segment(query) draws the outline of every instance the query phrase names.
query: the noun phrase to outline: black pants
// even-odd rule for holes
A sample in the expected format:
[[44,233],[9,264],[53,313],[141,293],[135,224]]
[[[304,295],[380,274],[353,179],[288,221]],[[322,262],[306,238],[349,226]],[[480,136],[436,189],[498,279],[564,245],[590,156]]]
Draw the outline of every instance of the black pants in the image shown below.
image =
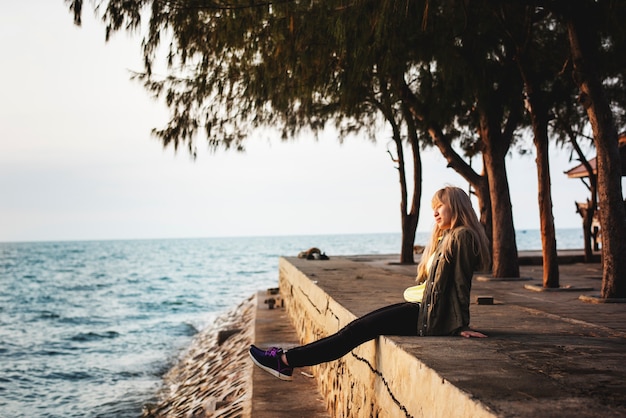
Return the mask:
[[381,335],[417,336],[417,322],[419,310],[419,304],[405,302],[383,307],[355,320],[347,325],[336,333],[332,335],[306,345],[290,349],[286,353],[287,360],[290,366],[294,367],[309,366],[338,359],[346,354],[354,348]]

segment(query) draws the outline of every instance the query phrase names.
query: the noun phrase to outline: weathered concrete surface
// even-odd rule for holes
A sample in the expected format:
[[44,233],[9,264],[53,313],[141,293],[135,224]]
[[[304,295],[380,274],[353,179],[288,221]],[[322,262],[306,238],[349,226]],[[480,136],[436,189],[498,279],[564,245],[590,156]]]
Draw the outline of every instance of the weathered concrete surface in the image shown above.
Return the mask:
[[[626,416],[626,325],[626,304],[586,304],[579,299],[580,294],[599,293],[601,272],[599,264],[561,264],[561,286],[570,286],[575,290],[548,292],[536,292],[525,289],[524,284],[541,282],[541,265],[522,263],[521,276],[534,279],[529,281],[474,281],[471,297],[492,296],[495,305],[471,305],[472,326],[488,334],[488,339],[465,339],[458,337],[384,337],[360,347],[340,360],[313,368],[334,416],[473,416],[488,415],[506,417],[609,417]],[[352,318],[382,306],[400,301],[403,289],[413,284],[415,266],[395,265],[398,255],[379,256],[332,257],[327,261],[284,258],[280,260],[280,285],[295,326],[305,342],[335,331]],[[314,326],[303,312],[308,311],[326,318],[322,326]],[[279,381],[268,375],[273,380],[266,383],[277,393],[292,383]],[[278,412],[271,416],[321,416],[316,412],[296,415]],[[291,299],[303,301],[302,308],[290,307]],[[360,388],[353,379],[364,379],[373,375]],[[298,277],[296,288],[285,277]],[[258,401],[255,376],[253,407]],[[400,405],[400,412],[390,409],[389,405]],[[336,376],[350,376],[346,382]],[[369,407],[361,399],[370,398]],[[575,291],[592,287],[594,291]]]

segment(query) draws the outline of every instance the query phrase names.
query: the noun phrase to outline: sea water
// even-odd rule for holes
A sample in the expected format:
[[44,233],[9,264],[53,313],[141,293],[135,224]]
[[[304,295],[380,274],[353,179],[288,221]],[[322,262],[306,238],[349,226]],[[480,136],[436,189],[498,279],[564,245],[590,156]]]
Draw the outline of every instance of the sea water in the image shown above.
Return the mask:
[[[400,234],[346,235],[107,241],[0,243],[0,417],[140,417],[143,404],[153,400],[160,386],[162,376],[190,342],[195,333],[257,291],[277,285],[279,256],[292,256],[315,245],[330,256],[364,254],[399,254]],[[583,248],[582,229],[557,230],[558,249]],[[517,231],[518,250],[534,250],[542,248],[538,231]],[[419,233],[415,243],[426,243],[427,235]]]

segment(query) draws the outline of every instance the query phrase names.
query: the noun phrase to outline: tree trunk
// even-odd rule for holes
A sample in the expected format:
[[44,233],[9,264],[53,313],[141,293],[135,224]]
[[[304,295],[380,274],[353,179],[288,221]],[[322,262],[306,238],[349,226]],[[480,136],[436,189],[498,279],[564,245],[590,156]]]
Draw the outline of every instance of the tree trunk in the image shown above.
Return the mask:
[[[422,193],[422,164],[416,127],[411,114],[404,106],[403,111],[407,124],[408,134],[412,152],[413,172],[413,187],[411,207],[407,213],[407,207],[403,206],[402,233],[402,246],[400,263],[405,264],[410,264],[414,263],[414,248],[417,225],[418,226],[420,205]],[[405,183],[405,190],[407,190]]]
[[491,198],[487,173],[485,167],[484,156],[482,156],[483,170],[483,174],[477,183],[472,183],[476,195],[479,201],[479,206],[480,220],[484,227],[490,242],[493,246],[493,223],[491,207]]
[[490,119],[485,110],[480,109],[480,125],[479,129],[481,137],[485,146],[483,154],[490,192],[493,233],[492,256],[492,276],[499,278],[516,278],[520,276],[519,263],[513,219],[510,195],[505,163],[505,157],[509,147],[509,142],[504,139],[499,128],[499,123],[491,124]]
[[542,280],[544,288],[559,288],[559,272],[555,229],[554,225],[553,206],[551,196],[551,179],[549,165],[548,113],[550,102],[541,89],[541,78],[532,68],[529,48],[531,48],[529,40],[533,33],[532,26],[532,16],[535,12],[535,7],[525,7],[526,16],[523,22],[527,22],[525,33],[525,37],[516,41],[516,48],[518,52],[517,63],[523,81],[527,99],[527,109],[530,114],[534,143],[536,151],[536,162],[538,185],[538,203],[540,219],[540,227],[542,243],[542,256],[543,276]]
[[414,187],[412,195],[411,206],[410,212],[408,209],[408,190],[406,178],[406,167],[402,142],[402,137],[399,126],[391,112],[386,114],[386,118],[392,128],[393,136],[393,140],[396,146],[397,158],[392,160],[398,164],[397,168],[401,191],[401,202],[400,206],[402,231],[400,261],[401,264],[414,264],[414,245],[419,215],[419,211],[421,196],[421,177],[422,171],[418,137],[410,113],[404,112],[411,146],[413,161],[413,179]]
[[584,242],[584,260],[587,264],[593,262],[593,256],[594,234],[592,233],[593,223],[593,218],[595,211],[592,205],[592,201],[589,199],[587,201],[587,208],[583,214]]
[[[587,209],[578,210],[583,219],[584,249],[584,262],[589,263],[594,262],[593,249],[595,246],[595,234],[592,233],[593,221],[597,205],[597,177],[588,161],[584,155],[574,135],[571,131],[569,134],[572,145],[578,156],[580,161],[584,166],[588,174],[589,183],[588,188],[590,192],[590,199],[587,200]],[[594,241],[592,243],[592,236]]]
[[540,120],[535,116],[533,120],[534,141],[537,153],[538,196],[542,244],[543,272],[543,288],[559,288],[559,270],[557,252],[556,238],[553,214],[553,206],[551,198],[551,179],[549,169],[547,123]]
[[406,167],[401,138],[398,128],[394,126],[394,132],[393,136],[396,147],[398,168],[397,167],[401,191],[401,201],[400,205],[402,233],[401,246],[400,263],[414,263],[413,252],[413,244],[415,236],[415,231],[412,232],[413,239],[410,243],[410,250],[409,252],[410,227],[412,224],[411,215],[407,213],[408,204],[407,200],[408,198],[406,177],[405,172]]
[[544,288],[559,288],[559,271],[556,238],[553,213],[553,206],[551,196],[551,179],[549,167],[548,111],[539,91],[535,88],[536,84],[520,62],[521,73],[524,80],[530,111],[531,120],[534,137],[533,139],[537,154],[536,161],[538,184],[538,202],[540,218],[540,225],[542,244],[543,276],[542,280]]
[[[393,161],[398,164],[398,173],[401,191],[401,202],[400,206],[401,216],[401,226],[402,230],[400,260],[400,264],[414,264],[414,246],[422,192],[422,167],[418,136],[414,120],[410,111],[405,105],[401,103],[402,119],[407,125],[408,135],[412,153],[413,171],[413,189],[410,212],[408,208],[408,190],[406,178],[406,167],[402,143],[401,127],[397,121],[388,87],[385,83],[381,83],[381,88],[383,100],[377,103],[378,108],[382,112],[392,129],[393,140],[396,146],[397,158],[393,158],[389,151]],[[402,81],[399,86],[405,85]]]
[[601,294],[602,298],[626,298],[626,222],[626,211],[622,200],[621,177],[621,166],[617,132],[610,107],[593,64],[593,53],[596,47],[591,41],[593,37],[586,24],[587,10],[572,3],[573,12],[566,16],[568,34],[573,61],[574,78],[580,89],[580,100],[586,111],[592,128],[597,155],[597,168],[599,215],[602,237],[603,276]]

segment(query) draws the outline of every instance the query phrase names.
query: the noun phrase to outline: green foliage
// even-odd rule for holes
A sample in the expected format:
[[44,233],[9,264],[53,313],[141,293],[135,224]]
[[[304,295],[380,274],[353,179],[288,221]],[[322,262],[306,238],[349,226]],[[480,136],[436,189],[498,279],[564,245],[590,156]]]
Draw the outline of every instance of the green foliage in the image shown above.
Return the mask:
[[[285,139],[295,136],[301,129],[320,130],[332,121],[343,135],[363,131],[374,137],[382,119],[402,121],[403,85],[407,85],[421,112],[416,127],[422,129],[435,122],[450,139],[459,138],[462,149],[469,155],[478,152],[478,109],[483,108],[496,115],[504,130],[508,121],[520,136],[530,122],[522,117],[524,102],[519,66],[522,62],[539,84],[543,100],[553,116],[584,117],[575,110],[575,86],[570,77],[566,34],[554,10],[568,4],[560,1],[504,2],[485,0],[426,0],[280,1],[238,0],[99,0],[92,5],[104,23],[107,40],[115,31],[146,31],[143,41],[145,72],[135,75],[154,96],[165,101],[172,114],[167,126],[154,131],[164,145],[185,146],[194,154],[198,137],[206,136],[210,148],[242,149],[252,128],[270,126],[281,130]],[[624,4],[607,0],[595,2],[601,18],[594,21],[598,29],[598,66],[603,69],[605,85],[619,121],[624,118],[624,49],[626,38],[623,26]],[[82,0],[65,0],[78,25],[84,8]],[[166,65],[165,75],[154,69]]]

